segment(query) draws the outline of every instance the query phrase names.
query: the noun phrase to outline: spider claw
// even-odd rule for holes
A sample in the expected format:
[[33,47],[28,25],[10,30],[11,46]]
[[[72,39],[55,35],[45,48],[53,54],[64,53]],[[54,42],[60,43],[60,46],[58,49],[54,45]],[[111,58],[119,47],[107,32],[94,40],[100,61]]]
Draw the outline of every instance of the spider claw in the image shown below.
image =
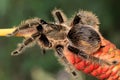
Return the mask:
[[11,53],[12,56],[16,56],[20,54],[20,52],[16,50]]

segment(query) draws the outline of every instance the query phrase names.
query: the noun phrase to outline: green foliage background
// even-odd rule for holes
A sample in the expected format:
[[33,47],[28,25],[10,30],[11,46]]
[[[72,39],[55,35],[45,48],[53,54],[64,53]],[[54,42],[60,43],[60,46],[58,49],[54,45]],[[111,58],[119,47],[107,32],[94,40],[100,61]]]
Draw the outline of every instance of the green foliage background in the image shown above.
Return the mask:
[[[53,21],[53,19],[51,15],[51,11],[55,8],[57,8],[61,9],[66,13],[69,18],[77,11],[83,9],[81,10],[86,10],[91,11],[97,15],[100,20],[101,23],[100,28],[101,33],[108,39],[117,45],[117,47],[120,47],[120,35],[119,37],[120,31],[120,24],[119,20],[120,16],[120,0],[0,0],[0,28],[6,28],[11,27],[15,25],[18,25],[20,22],[29,18],[35,17],[39,17],[47,21]],[[43,55],[41,55],[41,51],[39,47],[37,46],[28,49],[24,52],[23,53],[25,54],[16,57],[10,56],[10,52],[16,48],[16,44],[22,42],[22,38],[10,37],[11,38],[5,37],[0,37],[0,80],[56,80],[56,77],[60,75],[56,75],[59,71],[63,69],[63,68],[59,63],[54,55],[54,52],[52,51],[47,51],[47,54]],[[97,80],[97,79],[87,75],[83,74],[82,73],[83,80]],[[57,79],[58,80],[66,80],[61,78],[62,79]],[[70,79],[65,79],[68,80]]]

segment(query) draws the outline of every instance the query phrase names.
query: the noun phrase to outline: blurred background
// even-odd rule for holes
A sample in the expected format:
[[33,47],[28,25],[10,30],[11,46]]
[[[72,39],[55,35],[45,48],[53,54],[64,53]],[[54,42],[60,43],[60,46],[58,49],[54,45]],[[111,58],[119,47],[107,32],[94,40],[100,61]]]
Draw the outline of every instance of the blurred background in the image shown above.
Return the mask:
[[[51,12],[54,8],[58,8],[63,10],[69,18],[77,11],[81,9],[91,11],[97,15],[100,20],[100,30],[103,35],[104,36],[112,42],[117,45],[118,48],[120,48],[120,35],[119,37],[120,31],[120,24],[119,20],[120,16],[120,0],[33,0],[0,0],[0,28],[9,28],[15,25],[17,25],[22,21],[28,19],[28,18],[39,17],[47,21],[53,21],[53,16],[52,18]],[[72,80],[72,79],[69,74],[65,72],[64,67],[60,64],[55,56],[53,51],[47,51],[47,54],[43,55],[41,53],[41,49],[37,46],[30,48],[23,52],[24,54],[14,57],[10,55],[11,51],[13,51],[17,46],[16,47],[17,44],[22,42],[22,38],[10,37],[11,38],[4,37],[0,37],[0,80]],[[90,76],[83,73],[81,73],[81,75],[80,80],[98,80],[95,78]]]

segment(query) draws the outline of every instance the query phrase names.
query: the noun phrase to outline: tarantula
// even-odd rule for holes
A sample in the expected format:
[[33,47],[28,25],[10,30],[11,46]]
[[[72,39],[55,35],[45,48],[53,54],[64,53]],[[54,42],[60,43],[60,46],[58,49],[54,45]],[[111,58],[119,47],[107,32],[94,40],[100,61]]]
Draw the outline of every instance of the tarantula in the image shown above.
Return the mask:
[[59,9],[55,9],[52,13],[55,20],[55,22],[51,23],[45,21],[39,18],[37,18],[29,19],[23,22],[18,26],[16,28],[14,32],[10,34],[7,35],[9,36],[13,36],[19,33],[19,34],[23,35],[28,34],[29,36],[25,38],[25,40],[20,44],[19,44],[17,49],[10,54],[13,55],[13,56],[21,54],[24,49],[25,51],[25,48],[30,46],[30,44],[35,43],[37,43],[41,48],[46,49],[53,49],[56,51],[56,55],[60,58],[60,60],[64,62],[66,66],[68,66],[73,76],[77,76],[77,73],[70,63],[67,60],[63,53],[64,48],[66,48],[70,51],[84,59],[87,59],[92,60],[96,62],[100,62],[107,63],[93,56],[91,56],[91,54],[97,51],[101,46],[101,40],[99,30],[98,28],[99,22],[96,16],[90,12],[86,11],[80,11],[76,14],[75,15],[72,20],[67,20],[67,18],[64,13],[60,10]]

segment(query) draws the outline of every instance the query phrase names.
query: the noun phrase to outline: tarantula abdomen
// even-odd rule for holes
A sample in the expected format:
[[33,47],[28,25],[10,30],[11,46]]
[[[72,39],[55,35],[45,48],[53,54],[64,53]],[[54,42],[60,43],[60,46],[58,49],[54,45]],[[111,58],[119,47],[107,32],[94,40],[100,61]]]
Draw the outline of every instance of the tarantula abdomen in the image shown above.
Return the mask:
[[99,35],[100,34],[96,32],[98,31],[96,31],[91,27],[87,25],[82,25],[76,24],[78,25],[73,26],[68,33],[68,35],[67,36],[70,41],[71,41],[72,45],[73,45],[81,50],[82,50],[89,54],[93,53],[99,49],[100,47],[101,40]]

